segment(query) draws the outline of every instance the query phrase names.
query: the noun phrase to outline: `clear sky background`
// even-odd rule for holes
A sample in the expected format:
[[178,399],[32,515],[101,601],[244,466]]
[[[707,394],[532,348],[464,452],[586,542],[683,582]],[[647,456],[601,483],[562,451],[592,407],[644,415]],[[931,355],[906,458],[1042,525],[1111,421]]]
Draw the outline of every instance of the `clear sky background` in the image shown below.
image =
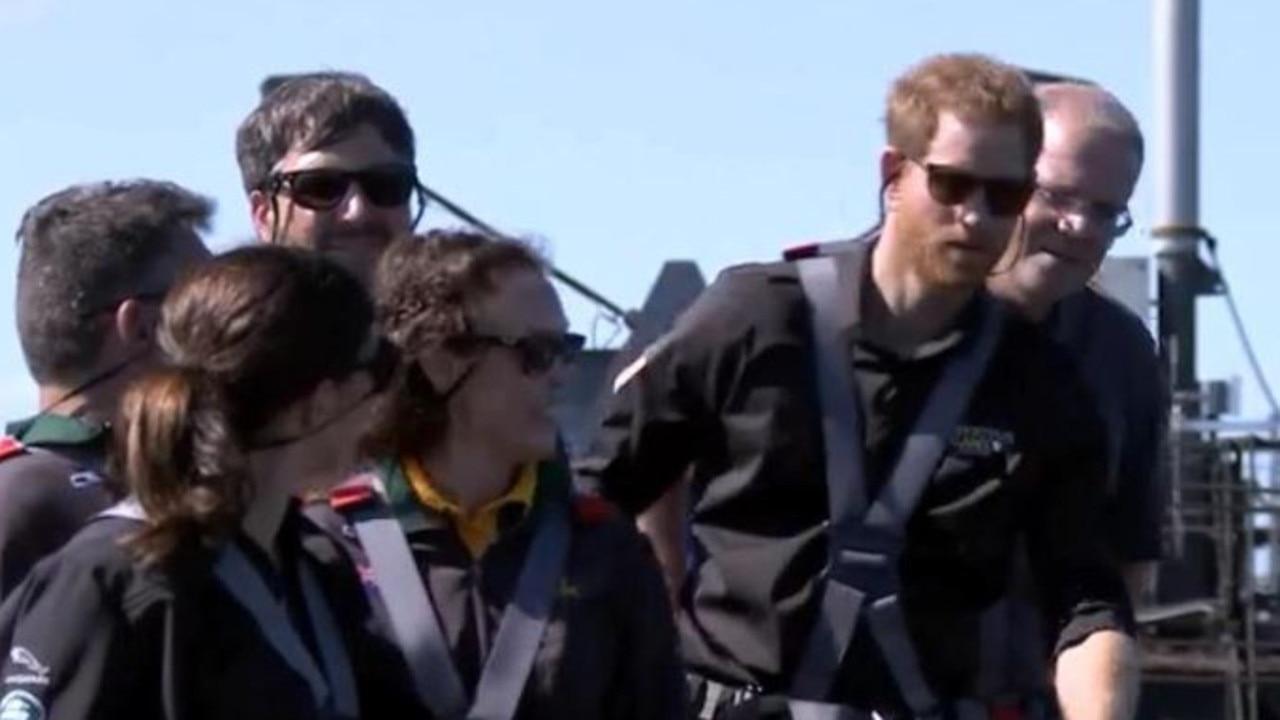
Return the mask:
[[[247,239],[250,227],[233,154],[234,129],[255,103],[258,83],[268,73],[333,68],[365,72],[401,99],[420,137],[419,163],[428,182],[490,222],[510,231],[538,235],[557,264],[626,307],[638,306],[664,259],[694,259],[709,278],[730,262],[772,257],[787,244],[856,233],[874,219],[883,99],[893,77],[923,56],[942,51],[978,50],[1024,65],[1101,81],[1129,104],[1150,134],[1153,129],[1152,3],[1147,0],[647,0],[641,3],[574,0],[345,0],[223,0],[198,3],[167,0],[0,0],[0,395],[0,418],[28,413],[36,404],[12,327],[16,249],[8,239],[27,205],[73,182],[142,176],[170,179],[215,197],[220,205],[212,244],[220,250]],[[1276,381],[1279,238],[1263,213],[1278,203],[1274,39],[1280,4],[1271,0],[1202,1],[1202,223],[1220,238],[1223,263],[1265,368]],[[1201,301],[1201,370],[1203,377],[1245,376],[1245,415],[1265,413],[1220,299]],[[1150,163],[1133,205],[1138,227],[1116,247],[1119,255],[1146,255],[1153,210]],[[609,339],[592,306],[566,296],[576,327]]]

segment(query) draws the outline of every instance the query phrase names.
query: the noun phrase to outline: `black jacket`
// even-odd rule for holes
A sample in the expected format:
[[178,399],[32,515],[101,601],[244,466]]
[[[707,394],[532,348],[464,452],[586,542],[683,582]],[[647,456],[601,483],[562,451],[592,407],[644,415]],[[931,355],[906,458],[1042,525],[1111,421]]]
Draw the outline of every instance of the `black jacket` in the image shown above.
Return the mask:
[[[175,556],[167,570],[142,570],[132,559],[120,541],[139,527],[133,520],[107,518],[93,521],[60,551],[40,563],[0,610],[0,647],[6,652],[0,665],[0,708],[52,720],[164,719],[169,720],[310,720],[320,717],[306,683],[265,640],[253,617],[225,590],[210,571],[209,552],[191,551]],[[398,654],[371,632],[371,616],[360,581],[337,545],[294,510],[280,535],[282,565],[295,569],[304,563],[312,568],[341,630],[355,675],[362,718],[428,717],[413,695]],[[314,655],[315,641],[299,607],[297,584],[283,581],[260,552],[244,539],[237,540],[278,597],[282,598]]]
[[[819,405],[813,381],[808,305],[792,263],[742,266],[725,272],[659,341],[622,375],[597,440],[579,466],[585,482],[633,513],[642,511],[692,467],[692,567],[683,590],[679,626],[685,659],[694,671],[733,686],[754,685],[770,693],[786,692],[814,621],[826,557],[827,504]],[[973,613],[995,601],[1004,591],[1014,539],[1026,532],[1060,650],[1103,628],[1129,630],[1132,620],[1122,583],[1102,548],[1099,519],[1105,481],[1105,434],[1069,360],[1038,329],[1011,318],[965,416],[909,525],[900,568],[902,605],[927,678],[940,697],[959,697],[968,686],[977,642]],[[950,352],[973,335],[963,322],[956,337],[912,358],[893,357],[865,341],[855,308],[844,330],[866,419],[863,442],[872,487],[882,482]],[[870,710],[897,705],[896,690],[866,633],[858,633],[831,699]],[[859,298],[869,265],[865,248],[839,254],[841,277]]]
[[58,549],[76,533],[88,518],[110,505],[114,500],[103,479],[110,430],[104,425],[66,416],[43,415],[6,426],[7,435],[0,438],[0,602],[19,584],[37,561]]
[[[449,519],[418,504],[396,462],[383,462],[378,467],[391,506],[407,534],[409,545],[427,586],[461,681],[469,693],[475,687],[503,614],[512,597],[542,510],[550,503],[572,503],[570,551],[559,590],[516,715],[517,720],[670,720],[686,713],[686,686],[676,649],[675,630],[661,575],[650,549],[629,519],[598,498],[573,498],[563,468],[552,462],[542,465],[532,505],[527,511],[499,515],[499,538],[477,559],[473,559]],[[350,549],[363,569],[368,563],[349,526],[326,505],[312,505],[306,511],[324,525],[337,529],[351,540]]]

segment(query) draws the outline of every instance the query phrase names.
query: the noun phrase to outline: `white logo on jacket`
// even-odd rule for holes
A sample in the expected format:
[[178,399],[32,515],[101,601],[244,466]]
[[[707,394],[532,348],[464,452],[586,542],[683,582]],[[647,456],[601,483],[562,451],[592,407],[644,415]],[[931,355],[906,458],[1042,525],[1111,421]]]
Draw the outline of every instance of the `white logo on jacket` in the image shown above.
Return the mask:
[[26,691],[14,690],[6,694],[0,701],[0,720],[44,720],[46,716],[46,711],[40,700]]
[[[18,646],[11,649],[9,654],[10,670],[25,670],[25,672],[17,672],[4,676],[5,685],[48,685],[50,669],[42,664],[32,652],[23,647]],[[7,717],[0,715],[0,720],[11,720]]]

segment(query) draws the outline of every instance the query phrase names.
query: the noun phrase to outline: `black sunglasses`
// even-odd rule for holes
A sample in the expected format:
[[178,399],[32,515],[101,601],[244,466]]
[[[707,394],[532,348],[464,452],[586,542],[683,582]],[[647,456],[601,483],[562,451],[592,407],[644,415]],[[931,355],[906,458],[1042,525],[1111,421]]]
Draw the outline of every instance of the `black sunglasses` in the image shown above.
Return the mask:
[[984,192],[987,207],[991,214],[1000,217],[1013,217],[1022,213],[1035,189],[1035,183],[1029,180],[985,178],[963,169],[945,165],[911,160],[926,170],[928,191],[931,197],[940,204],[952,206],[962,203],[980,189]]
[[458,337],[454,343],[460,349],[481,346],[505,348],[515,353],[520,363],[522,371],[527,375],[540,375],[550,371],[557,361],[567,364],[572,362],[585,345],[586,337],[575,333],[534,333],[523,337],[508,337],[484,334],[469,334]]
[[331,169],[304,170],[274,174],[269,181],[269,190],[272,194],[284,192],[295,204],[314,211],[327,211],[336,208],[349,194],[352,184],[358,185],[363,195],[372,205],[382,208],[394,208],[408,204],[419,185],[415,168],[405,165],[395,165],[354,171]]

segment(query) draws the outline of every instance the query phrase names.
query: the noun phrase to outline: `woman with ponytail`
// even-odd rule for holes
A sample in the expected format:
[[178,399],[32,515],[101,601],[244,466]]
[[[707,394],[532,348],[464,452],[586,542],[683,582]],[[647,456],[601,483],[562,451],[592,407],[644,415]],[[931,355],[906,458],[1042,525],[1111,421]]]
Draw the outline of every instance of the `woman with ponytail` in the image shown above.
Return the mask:
[[173,288],[164,302],[157,334],[167,365],[134,383],[122,399],[117,426],[114,477],[129,493],[128,499],[88,524],[64,549],[38,566],[0,611],[0,718],[18,720],[147,719],[318,719],[423,717],[395,648],[376,639],[360,577],[327,535],[301,515],[296,497],[339,480],[356,460],[355,443],[368,421],[370,401],[381,393],[396,365],[390,346],[375,340],[372,303],[357,280],[320,255],[270,245],[235,250],[191,272]]

